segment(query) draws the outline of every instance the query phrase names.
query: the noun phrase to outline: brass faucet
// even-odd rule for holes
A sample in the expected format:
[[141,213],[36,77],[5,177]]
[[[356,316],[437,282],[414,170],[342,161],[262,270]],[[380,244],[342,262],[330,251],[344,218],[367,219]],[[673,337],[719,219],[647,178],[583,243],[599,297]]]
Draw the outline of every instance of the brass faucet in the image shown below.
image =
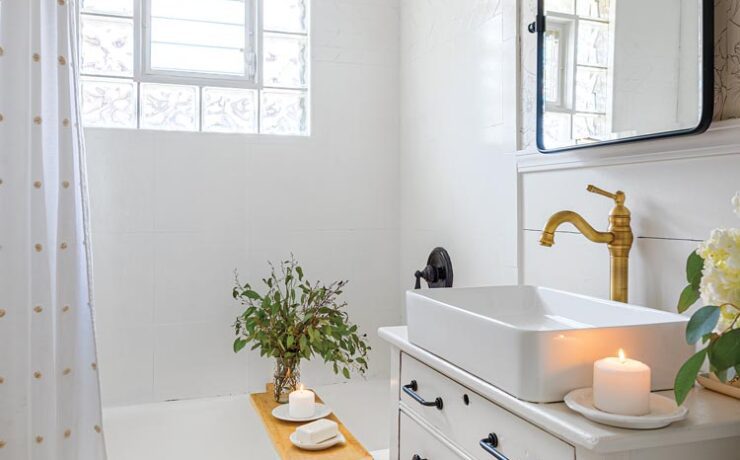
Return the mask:
[[592,185],[588,185],[587,191],[611,198],[616,202],[609,215],[609,228],[607,232],[601,232],[596,230],[578,213],[571,211],[561,211],[552,215],[544,227],[540,241],[541,246],[551,247],[554,243],[554,233],[560,225],[567,222],[571,223],[585,236],[590,240],[597,243],[606,243],[610,253],[610,296],[613,301],[628,302],[628,268],[629,254],[633,241],[633,233],[630,225],[631,217],[629,209],[624,206],[625,198],[624,192],[618,191],[614,194],[607,192]]

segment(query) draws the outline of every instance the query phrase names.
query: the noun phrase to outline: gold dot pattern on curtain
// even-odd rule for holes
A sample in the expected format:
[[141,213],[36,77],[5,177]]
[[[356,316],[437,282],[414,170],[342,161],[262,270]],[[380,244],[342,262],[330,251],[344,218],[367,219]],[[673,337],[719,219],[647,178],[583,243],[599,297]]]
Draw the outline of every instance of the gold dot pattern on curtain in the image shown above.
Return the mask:
[[[2,0],[0,20],[0,162],[2,166],[0,182],[0,273],[11,275],[0,277],[0,398],[11,402],[0,413],[0,458],[46,460],[104,460],[105,456],[92,308],[87,206],[84,149],[78,119],[76,24],[74,3],[63,0]],[[19,364],[8,369],[10,349]],[[82,369],[90,364],[92,371],[73,373],[73,369]]]

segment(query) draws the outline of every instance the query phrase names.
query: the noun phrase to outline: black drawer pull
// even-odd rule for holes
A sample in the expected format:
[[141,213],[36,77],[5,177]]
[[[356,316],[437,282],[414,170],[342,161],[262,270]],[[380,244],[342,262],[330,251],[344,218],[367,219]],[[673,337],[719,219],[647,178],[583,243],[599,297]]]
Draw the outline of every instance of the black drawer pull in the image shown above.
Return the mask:
[[423,458],[417,454],[414,454],[412,458],[412,460],[428,460],[424,458]]
[[403,386],[403,391],[412,398],[420,404],[427,407],[435,407],[440,410],[444,409],[443,408],[443,401],[441,397],[437,397],[434,402],[430,402],[425,400],[415,392],[418,390],[418,386],[417,381],[413,380],[408,384]]
[[479,444],[483,449],[494,457],[498,460],[508,460],[507,457],[497,450],[498,444],[498,436],[494,433],[490,433],[487,438],[482,439]]

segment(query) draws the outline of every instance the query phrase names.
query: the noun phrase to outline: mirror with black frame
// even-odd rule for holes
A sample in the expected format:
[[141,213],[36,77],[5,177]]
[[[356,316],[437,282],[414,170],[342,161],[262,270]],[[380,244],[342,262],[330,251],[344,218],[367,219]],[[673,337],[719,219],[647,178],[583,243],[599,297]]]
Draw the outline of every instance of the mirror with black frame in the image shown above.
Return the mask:
[[536,29],[538,44],[537,144],[540,151],[550,153],[603,144],[611,144],[652,138],[704,132],[711,121],[713,98],[713,0],[538,0],[539,5]]

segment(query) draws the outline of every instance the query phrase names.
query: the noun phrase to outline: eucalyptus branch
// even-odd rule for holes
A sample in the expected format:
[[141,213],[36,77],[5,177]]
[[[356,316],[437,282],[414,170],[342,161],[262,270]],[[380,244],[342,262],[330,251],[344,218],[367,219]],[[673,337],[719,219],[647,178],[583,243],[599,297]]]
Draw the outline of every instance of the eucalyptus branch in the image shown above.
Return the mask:
[[335,373],[341,372],[346,378],[350,378],[350,368],[363,375],[367,370],[367,354],[371,349],[366,340],[366,334],[359,335],[357,326],[351,323],[346,311],[347,303],[338,301],[348,281],[336,281],[326,285],[319,282],[312,283],[304,278],[303,270],[292,257],[280,263],[279,269],[272,264],[269,276],[262,281],[267,291],[260,295],[249,283],[242,284],[236,275],[233,297],[246,307],[245,311],[236,318],[234,351],[238,352],[248,344],[252,344],[252,349],[259,349],[261,355],[282,359],[310,359],[318,355],[327,363],[331,364]]

